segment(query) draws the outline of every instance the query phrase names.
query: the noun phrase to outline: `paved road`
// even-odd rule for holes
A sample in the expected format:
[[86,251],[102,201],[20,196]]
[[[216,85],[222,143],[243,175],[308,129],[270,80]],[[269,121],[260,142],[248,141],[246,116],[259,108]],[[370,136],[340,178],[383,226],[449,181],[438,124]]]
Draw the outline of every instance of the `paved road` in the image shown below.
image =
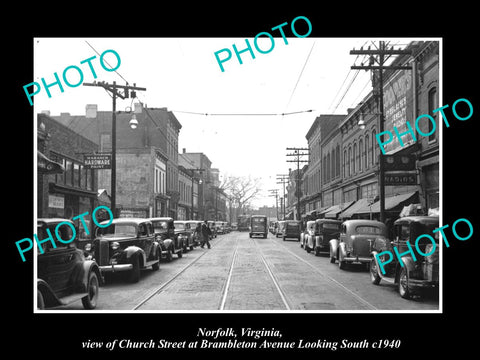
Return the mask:
[[[368,271],[363,267],[351,266],[346,270],[340,270],[337,265],[331,264],[327,256],[317,257],[304,251],[297,241],[285,241],[270,234],[267,239],[257,238],[250,239],[247,232],[234,232],[224,235],[220,235],[211,242],[212,249],[197,248],[187,253],[180,259],[175,258],[171,263],[162,263],[159,271],[143,270],[140,282],[130,285],[119,276],[100,289],[97,310],[115,310],[170,311],[181,310],[206,311],[217,310],[235,311],[242,310],[256,311],[275,310],[324,310],[360,311],[371,310],[417,310],[430,311],[439,309],[438,299],[430,297],[412,300],[405,300],[400,297],[393,286],[385,284],[378,286],[371,284]],[[81,309],[81,304],[75,303],[65,309]]]

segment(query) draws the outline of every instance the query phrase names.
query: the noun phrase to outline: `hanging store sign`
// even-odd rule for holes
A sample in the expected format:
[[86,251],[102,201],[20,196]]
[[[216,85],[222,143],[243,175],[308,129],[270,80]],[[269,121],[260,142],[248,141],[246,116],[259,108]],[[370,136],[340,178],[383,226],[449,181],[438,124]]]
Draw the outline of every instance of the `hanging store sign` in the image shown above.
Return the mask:
[[84,164],[85,168],[90,169],[111,169],[111,154],[85,154],[84,157]]
[[416,172],[386,172],[385,175],[385,185],[416,185],[417,183],[417,179]]

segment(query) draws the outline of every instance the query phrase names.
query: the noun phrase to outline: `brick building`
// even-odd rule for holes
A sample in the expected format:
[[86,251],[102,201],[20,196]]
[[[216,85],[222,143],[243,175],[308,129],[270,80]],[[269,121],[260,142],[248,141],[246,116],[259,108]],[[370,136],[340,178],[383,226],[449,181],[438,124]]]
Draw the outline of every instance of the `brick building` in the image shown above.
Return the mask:
[[[47,114],[37,114],[37,149],[39,153],[37,169],[37,214],[38,218],[50,217],[71,218],[86,212],[91,214],[98,205],[98,181],[97,170],[88,168],[84,162],[84,154],[90,154],[99,150],[97,144],[58,122]],[[93,230],[92,224],[85,218],[91,234]],[[79,233],[80,238],[86,237],[86,232]],[[79,219],[76,219],[78,229],[84,229],[78,223]],[[51,166],[44,166],[46,164]]]

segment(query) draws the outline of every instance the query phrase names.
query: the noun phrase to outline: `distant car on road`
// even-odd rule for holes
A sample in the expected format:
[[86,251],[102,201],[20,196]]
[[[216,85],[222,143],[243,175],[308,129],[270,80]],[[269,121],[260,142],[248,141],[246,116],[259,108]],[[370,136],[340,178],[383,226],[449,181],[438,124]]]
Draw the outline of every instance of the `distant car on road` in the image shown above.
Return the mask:
[[262,215],[252,215],[250,219],[250,224],[249,237],[251,238],[254,236],[262,236],[263,238],[267,238],[268,232],[268,224],[267,217]]
[[[43,253],[37,251],[37,309],[44,309],[67,305],[76,301],[81,301],[85,309],[94,309],[97,304],[99,287],[104,281],[96,261],[90,259],[86,260],[82,250],[77,248],[74,243],[65,244],[58,242],[54,248],[51,242],[43,242],[42,247]],[[74,223],[67,219],[54,218],[46,219],[38,219],[37,226],[37,235],[39,239],[45,239],[49,236],[47,230],[54,236],[57,225],[63,222],[69,222],[74,228]],[[73,235],[72,228],[66,225],[62,225],[57,228],[61,239],[71,239]]]

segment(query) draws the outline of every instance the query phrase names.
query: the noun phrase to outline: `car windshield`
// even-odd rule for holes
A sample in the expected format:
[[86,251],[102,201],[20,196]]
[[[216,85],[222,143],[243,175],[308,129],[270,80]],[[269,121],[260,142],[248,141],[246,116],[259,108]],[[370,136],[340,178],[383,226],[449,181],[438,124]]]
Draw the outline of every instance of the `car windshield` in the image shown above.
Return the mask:
[[368,226],[362,225],[364,226],[357,226],[356,229],[356,233],[359,234],[382,234],[382,230],[378,227],[372,226]]
[[252,222],[257,223],[265,223],[266,221],[266,219],[264,218],[252,218]]
[[97,235],[101,236],[104,235],[112,235],[133,236],[137,236],[136,227],[134,224],[113,224],[105,228],[98,228],[97,231]]
[[183,223],[175,223],[174,225],[176,229],[184,230],[185,228],[185,224]]
[[156,222],[152,222],[155,230],[167,230],[168,228],[168,223],[165,221],[154,221]]

